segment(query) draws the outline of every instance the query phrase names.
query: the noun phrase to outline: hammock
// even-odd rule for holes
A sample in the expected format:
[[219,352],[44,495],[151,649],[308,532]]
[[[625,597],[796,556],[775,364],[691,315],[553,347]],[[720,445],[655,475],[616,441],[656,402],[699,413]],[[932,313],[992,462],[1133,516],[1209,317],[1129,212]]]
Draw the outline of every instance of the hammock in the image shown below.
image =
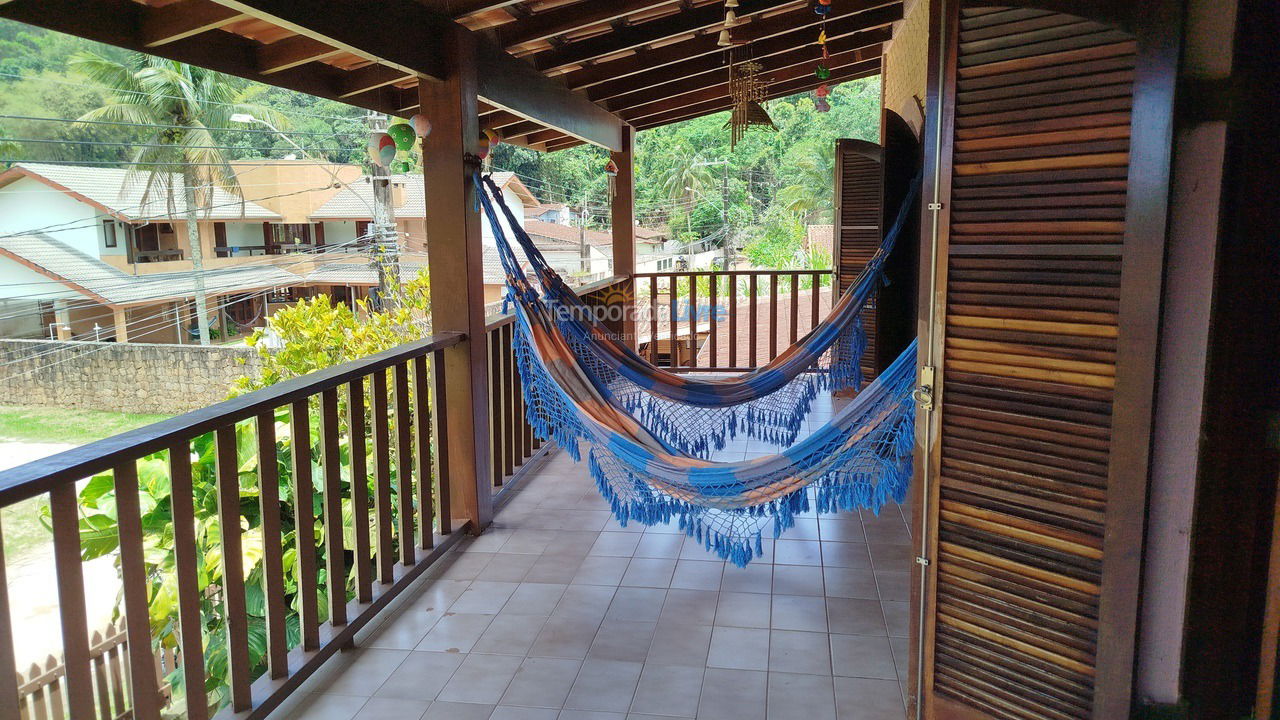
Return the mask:
[[590,473],[622,525],[634,520],[649,525],[676,521],[679,528],[719,556],[741,567],[764,553],[764,532],[776,537],[794,525],[795,517],[814,510],[824,513],[866,507],[877,511],[887,500],[903,501],[909,482],[914,431],[910,395],[914,379],[915,343],[821,428],[782,452],[739,462],[715,462],[694,457],[671,446],[623,408],[610,393],[609,385],[593,375],[537,292],[521,272],[488,197],[481,196],[508,278],[508,298],[515,303],[515,356],[524,387],[527,419],[541,438],[555,441],[579,461],[586,446]]
[[[490,178],[484,178],[490,192],[478,192],[487,204],[494,199],[534,270],[557,325],[590,373],[607,385],[616,401],[681,450],[704,458],[740,434],[781,445],[794,442],[819,392],[861,387],[864,381],[859,363],[867,342],[861,319],[862,311],[872,303],[875,288],[884,280],[883,265],[905,223],[916,185],[877,252],[834,306],[829,316],[771,362],[753,371],[726,378],[700,380],[655,367],[600,324],[589,309],[543,257],[505,202]],[[494,233],[498,244],[512,252],[504,233]],[[485,206],[492,223],[492,207]]]

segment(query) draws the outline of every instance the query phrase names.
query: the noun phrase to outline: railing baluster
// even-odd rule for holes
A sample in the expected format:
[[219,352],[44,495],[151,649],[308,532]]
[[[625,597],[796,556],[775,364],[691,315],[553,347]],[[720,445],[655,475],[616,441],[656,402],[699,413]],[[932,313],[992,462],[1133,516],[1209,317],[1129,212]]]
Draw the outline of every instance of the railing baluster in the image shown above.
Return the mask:
[[393,583],[394,562],[393,541],[393,524],[391,498],[391,482],[389,408],[387,378],[384,369],[373,373],[373,427],[375,478],[374,502],[377,531],[376,555],[379,581],[385,584]]
[[650,324],[649,347],[650,363],[654,365],[658,364],[658,347],[657,336],[658,332],[657,313],[657,290],[658,280],[657,276],[648,277],[649,297],[649,318]]
[[315,534],[315,491],[312,473],[312,453],[308,399],[302,399],[291,403],[290,422],[295,530],[295,543],[298,580],[299,612],[303,648],[308,650],[319,648],[319,619],[318,582]]
[[351,494],[353,510],[353,527],[355,539],[354,559],[357,593],[357,599],[364,604],[372,600],[373,569],[371,552],[368,477],[366,450],[366,431],[364,379],[358,378],[348,383],[348,412],[349,452],[351,467]]
[[442,535],[452,533],[451,492],[448,481],[449,475],[448,432],[447,424],[443,420],[447,415],[447,401],[444,350],[438,350],[433,353],[432,362],[433,385],[435,402],[435,444],[437,455],[437,476],[440,480],[438,484],[439,530]]
[[190,445],[185,441],[169,446],[169,459],[176,583],[177,587],[181,653],[187,707],[186,712],[188,720],[208,720],[208,703],[204,683],[205,673],[200,591],[198,581],[198,568],[200,560],[195,542],[195,528]]
[[270,677],[277,679],[288,676],[284,576],[282,553],[282,534],[280,516],[279,481],[274,410],[258,414],[255,422],[257,441],[259,489],[259,501],[262,518],[261,527],[263,546],[263,588],[266,606],[267,650],[268,669]]
[[490,445],[492,485],[496,488],[502,486],[504,475],[502,469],[502,462],[504,454],[504,435],[505,435],[502,391],[504,352],[501,344],[502,328],[500,326],[486,332],[488,355],[490,418]]
[[322,466],[324,478],[323,504],[326,572],[329,606],[329,622],[335,626],[345,625],[347,620],[346,576],[341,478],[341,465],[338,392],[334,387],[323,391],[321,397],[321,440]]
[[753,367],[758,365],[757,345],[758,305],[758,273],[752,272],[749,276],[749,296],[748,311],[749,333],[749,364]]
[[252,704],[248,641],[248,628],[244,579],[237,449],[235,426],[229,425],[215,430],[215,469],[219,522],[221,533],[222,577],[227,635],[229,678],[233,711],[238,712],[250,709]]
[[[513,419],[513,424],[518,429],[520,436],[520,450],[518,457],[521,465],[531,456],[533,451],[533,428],[526,420],[526,412],[527,408],[523,391],[523,381],[515,364],[511,363],[510,376],[516,415]],[[510,348],[509,352],[514,350],[514,324],[511,324]]]
[[812,277],[811,308],[811,315],[809,327],[811,330],[818,325],[820,318],[820,295],[822,274],[819,272],[815,272]]
[[519,440],[522,430],[519,420],[516,384],[517,373],[514,364],[511,360],[514,349],[514,324],[507,324],[499,332],[502,351],[505,358],[502,368],[502,411],[504,433],[503,442],[503,453],[499,471],[504,478],[514,473],[519,460],[517,456],[520,444]]
[[160,717],[159,691],[155,676],[155,660],[152,648],[148,599],[147,595],[148,585],[145,565],[138,478],[136,461],[129,461],[117,466],[113,471],[115,487],[120,563],[129,660],[132,716],[137,720],[152,720]]
[[739,275],[731,272],[728,276],[728,323],[729,327],[727,340],[729,352],[728,363],[729,367],[737,367],[738,351],[738,303],[737,299]]
[[668,275],[669,301],[669,367],[679,367],[681,363],[680,354],[678,312],[678,275]]
[[398,507],[400,561],[405,566],[412,566],[416,561],[413,526],[413,457],[408,368],[406,364],[400,363],[394,367],[394,389],[396,433],[395,447],[397,476],[396,480]]
[[13,635],[12,618],[8,593],[7,566],[5,556],[2,521],[0,524],[0,716],[14,718],[20,717],[16,657]]
[[709,321],[710,355],[709,367],[715,368],[719,366],[718,359],[718,287],[721,275],[713,272],[709,277],[709,296],[708,300],[709,310],[708,323]]
[[86,613],[86,603],[80,544],[77,489],[73,483],[65,483],[50,490],[50,505],[63,645],[68,707],[73,717],[92,717],[93,695],[89,658],[89,643]]
[[778,324],[779,320],[778,311],[778,306],[780,275],[772,272],[770,286],[770,312],[769,335],[769,355],[765,362],[771,361],[777,354]]
[[800,299],[799,291],[800,287],[799,274],[793,273],[789,277],[790,285],[790,290],[789,295],[790,299],[789,308],[790,315],[789,320],[789,343],[794,344],[798,338],[798,323],[799,319],[798,310]]
[[700,317],[697,302],[697,287],[699,275],[695,273],[689,276],[689,294],[686,306],[686,312],[690,329],[689,335],[690,339],[690,355],[688,364],[696,367],[700,346],[698,339],[698,325]]
[[435,546],[433,526],[434,519],[433,486],[434,482],[433,465],[433,455],[431,443],[433,421],[430,409],[427,359],[424,355],[414,358],[414,373],[415,423],[418,467],[418,521],[419,547],[425,551]]

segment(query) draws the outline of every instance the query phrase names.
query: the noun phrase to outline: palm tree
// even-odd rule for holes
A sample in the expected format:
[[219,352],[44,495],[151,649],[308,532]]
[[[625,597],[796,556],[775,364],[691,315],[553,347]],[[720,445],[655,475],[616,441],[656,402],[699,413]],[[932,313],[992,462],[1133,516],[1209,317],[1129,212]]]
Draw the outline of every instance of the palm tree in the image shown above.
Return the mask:
[[[696,153],[681,150],[658,178],[660,188],[667,199],[688,204],[706,188],[713,184],[715,180],[708,166]],[[689,225],[687,229],[691,231],[691,208],[686,207],[686,217]]]
[[201,344],[209,344],[209,324],[202,252],[198,222],[200,209],[205,209],[207,217],[214,188],[220,188],[243,201],[236,174],[210,129],[233,127],[229,116],[239,113],[250,114],[283,128],[287,120],[274,110],[242,102],[239,83],[226,75],[162,58],[135,53],[122,63],[91,52],[81,52],[71,58],[70,67],[111,92],[106,104],[79,117],[81,121],[104,120],[146,125],[149,131],[132,156],[129,174],[146,183],[142,199],[144,207],[158,197],[166,203],[170,214],[176,214],[175,191],[181,191],[194,277],[197,325]]
[[808,143],[787,154],[792,157],[799,155],[791,164],[790,173],[794,182],[778,190],[777,200],[787,209],[804,217],[806,224],[829,218],[832,209],[834,173],[834,143]]

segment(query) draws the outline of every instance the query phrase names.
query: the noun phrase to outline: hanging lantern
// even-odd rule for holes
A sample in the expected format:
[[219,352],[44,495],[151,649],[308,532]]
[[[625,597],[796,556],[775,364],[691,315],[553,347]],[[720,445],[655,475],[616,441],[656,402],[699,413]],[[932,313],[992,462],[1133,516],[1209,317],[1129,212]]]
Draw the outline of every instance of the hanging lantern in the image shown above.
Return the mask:
[[424,138],[430,135],[432,128],[431,122],[423,114],[419,113],[414,115],[410,118],[409,123],[419,138]]
[[487,132],[481,132],[478,142],[476,155],[482,160],[487,159],[490,153],[492,142]]
[[720,31],[718,36],[717,45],[720,47],[728,47],[732,45],[729,30],[726,28]]
[[374,166],[387,168],[395,157],[397,150],[395,142],[387,133],[375,133],[370,139],[367,148],[368,154]]
[[490,146],[495,147],[503,142],[503,136],[495,129],[486,129],[484,132],[485,136],[489,139]]
[[815,70],[815,76],[820,80],[825,81],[831,78],[831,70],[820,63]]
[[417,135],[412,126],[406,123],[397,123],[389,126],[386,132],[393,140],[397,149],[403,151],[412,150],[416,141]]

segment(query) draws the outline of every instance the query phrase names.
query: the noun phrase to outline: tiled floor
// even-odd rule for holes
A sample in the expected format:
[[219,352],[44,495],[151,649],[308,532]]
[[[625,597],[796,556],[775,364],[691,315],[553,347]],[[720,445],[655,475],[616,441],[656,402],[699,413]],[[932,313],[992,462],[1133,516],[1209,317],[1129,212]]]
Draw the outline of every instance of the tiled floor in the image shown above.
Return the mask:
[[[502,508],[491,528],[444,559],[426,588],[359,649],[344,654],[323,671],[322,693],[310,695],[291,715],[298,720],[655,720],[660,717],[716,720],[902,720],[905,715],[902,686],[906,677],[909,535],[901,509],[893,505],[880,513],[804,519],[745,570],[723,563],[672,527],[618,526],[583,468],[559,452],[538,469]],[[760,451],[744,445],[744,457]]]

